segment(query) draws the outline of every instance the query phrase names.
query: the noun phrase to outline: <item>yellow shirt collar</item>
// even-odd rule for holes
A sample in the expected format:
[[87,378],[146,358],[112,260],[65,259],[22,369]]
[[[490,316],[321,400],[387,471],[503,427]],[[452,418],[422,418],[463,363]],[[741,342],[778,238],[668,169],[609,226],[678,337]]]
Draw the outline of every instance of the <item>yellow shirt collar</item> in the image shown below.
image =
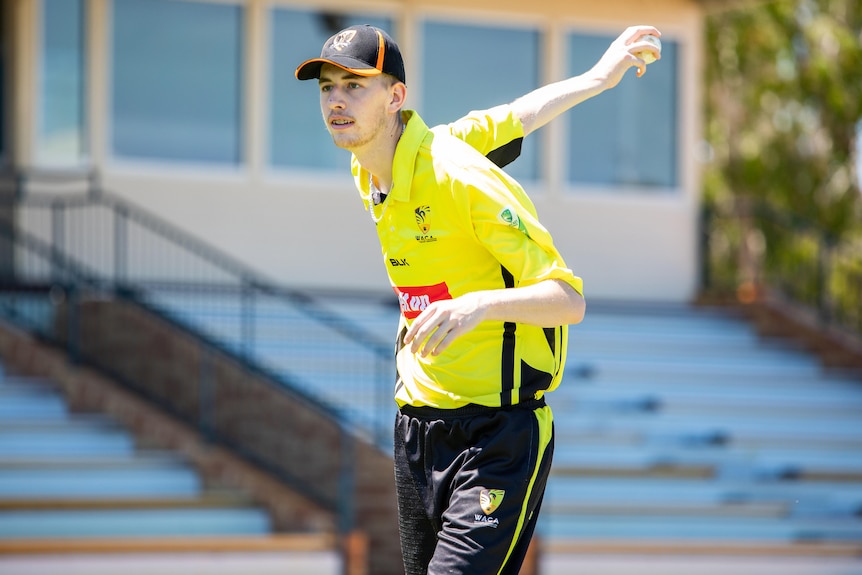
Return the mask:
[[[391,200],[408,201],[410,197],[415,159],[421,146],[427,137],[433,136],[430,130],[418,114],[412,110],[406,110],[401,113],[406,126],[396,147],[393,163],[393,185],[389,195]],[[367,198],[370,193],[370,174],[359,163],[355,156],[351,157],[351,170],[358,188],[363,196]]]

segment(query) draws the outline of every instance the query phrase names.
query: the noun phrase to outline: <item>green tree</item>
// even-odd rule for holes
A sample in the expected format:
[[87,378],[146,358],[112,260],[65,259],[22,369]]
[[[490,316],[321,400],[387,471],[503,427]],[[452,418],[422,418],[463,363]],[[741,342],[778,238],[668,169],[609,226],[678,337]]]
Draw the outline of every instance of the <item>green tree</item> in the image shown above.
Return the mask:
[[[813,230],[831,246],[854,244],[862,233],[862,202],[856,165],[857,134],[862,116],[862,3],[858,0],[775,0],[764,2],[734,3],[734,8],[710,14],[707,19],[706,74],[706,134],[713,156],[705,174],[705,202],[719,212],[735,214],[735,223],[712,231],[722,236],[723,248],[737,257],[724,259],[727,274],[747,265],[768,276],[778,269],[789,275],[806,260],[810,266],[822,266],[823,252],[811,243],[800,243],[800,229]],[[838,280],[820,278],[802,291],[822,292]],[[823,293],[809,294],[822,299]]]
[[728,195],[747,195],[806,219],[839,237],[858,227],[860,218],[860,194],[854,159],[856,128],[862,118],[862,3],[857,0],[779,0],[710,15],[707,26],[707,137],[716,154],[708,177],[707,198],[718,201]]

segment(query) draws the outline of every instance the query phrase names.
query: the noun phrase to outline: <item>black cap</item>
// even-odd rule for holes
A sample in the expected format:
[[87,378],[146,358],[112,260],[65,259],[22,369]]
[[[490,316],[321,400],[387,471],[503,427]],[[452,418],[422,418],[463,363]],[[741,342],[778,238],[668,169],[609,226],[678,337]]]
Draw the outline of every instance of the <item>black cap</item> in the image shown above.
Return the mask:
[[405,74],[403,60],[398,46],[387,33],[380,29],[369,25],[355,25],[347,28],[335,34],[324,44],[320,57],[305,61],[296,69],[295,76],[300,80],[319,79],[322,64],[329,63],[359,76],[373,76],[383,73],[389,74],[405,83]]

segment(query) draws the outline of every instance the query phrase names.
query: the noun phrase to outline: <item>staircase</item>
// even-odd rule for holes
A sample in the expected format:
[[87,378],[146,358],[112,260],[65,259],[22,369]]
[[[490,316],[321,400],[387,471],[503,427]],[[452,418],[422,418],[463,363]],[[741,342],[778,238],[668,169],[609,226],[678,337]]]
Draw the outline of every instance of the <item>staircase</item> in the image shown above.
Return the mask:
[[[341,562],[333,548],[322,549],[320,536],[275,534],[269,513],[239,489],[213,489],[181,454],[169,451],[139,448],[132,434],[105,415],[70,413],[63,396],[51,381],[2,373],[0,377],[0,573],[68,573],[67,563],[58,566],[58,555],[81,572],[128,572],[144,564],[156,565],[171,557],[176,560],[173,567],[162,565],[158,572],[183,574],[207,564],[206,573],[283,573],[286,567],[293,573],[338,573]],[[213,567],[213,554],[225,560]]]

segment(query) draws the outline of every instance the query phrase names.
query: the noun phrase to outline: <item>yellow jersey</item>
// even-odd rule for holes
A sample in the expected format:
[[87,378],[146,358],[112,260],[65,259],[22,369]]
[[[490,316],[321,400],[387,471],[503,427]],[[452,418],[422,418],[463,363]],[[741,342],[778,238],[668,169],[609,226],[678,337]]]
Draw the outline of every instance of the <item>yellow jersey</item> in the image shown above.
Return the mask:
[[375,222],[388,275],[401,307],[396,363],[397,375],[395,394],[396,404],[453,409],[473,404],[500,408],[540,397],[559,385],[565,363],[568,325],[551,328],[489,320],[453,341],[439,356],[420,357],[401,344],[411,322],[432,302],[460,296],[469,292],[524,286],[550,279],[561,279],[583,294],[582,280],[566,267],[547,230],[539,222],[534,205],[519,184],[484,155],[523,137],[523,127],[508,105],[472,113],[454,123],[429,129],[416,112],[403,111],[406,127],[396,149],[393,165],[393,184],[387,198],[379,205],[372,204],[371,174],[353,158],[352,171],[360,193]]

